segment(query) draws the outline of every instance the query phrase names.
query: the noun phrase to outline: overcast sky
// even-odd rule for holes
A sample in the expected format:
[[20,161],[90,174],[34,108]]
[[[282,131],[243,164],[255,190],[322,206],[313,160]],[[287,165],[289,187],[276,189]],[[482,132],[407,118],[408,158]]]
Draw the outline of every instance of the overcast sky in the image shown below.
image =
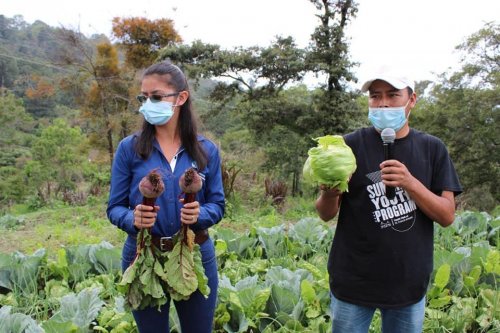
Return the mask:
[[[277,35],[294,37],[299,46],[304,47],[308,44],[311,33],[318,24],[315,7],[307,0],[144,0],[136,1],[126,0],[80,1],[56,0],[0,0],[0,14],[11,17],[17,14],[22,15],[27,22],[31,23],[38,19],[52,26],[62,26],[79,29],[88,36],[94,33],[103,33],[110,37],[112,17],[146,16],[150,19],[167,18],[174,20],[175,28],[187,44],[198,38],[204,42],[218,44],[226,48],[237,46],[268,46]],[[398,71],[403,71],[417,80],[432,79],[449,68],[458,68],[458,55],[454,48],[468,36],[483,27],[487,21],[499,21],[500,1],[490,0],[359,0],[357,17],[351,22],[348,32],[352,60],[360,64],[353,70],[361,81],[380,68],[389,66]]]

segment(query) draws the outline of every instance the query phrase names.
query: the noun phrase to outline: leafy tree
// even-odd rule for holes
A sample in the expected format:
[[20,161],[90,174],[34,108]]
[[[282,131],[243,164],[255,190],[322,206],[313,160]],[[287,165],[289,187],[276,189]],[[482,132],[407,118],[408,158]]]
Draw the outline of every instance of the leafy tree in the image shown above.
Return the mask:
[[321,13],[317,15],[320,21],[311,37],[311,42],[307,53],[306,62],[310,70],[317,75],[326,77],[322,93],[315,94],[313,106],[314,112],[310,113],[308,121],[316,136],[327,134],[342,134],[360,126],[361,122],[361,115],[356,103],[357,94],[346,90],[346,82],[356,81],[351,69],[355,64],[349,60],[349,47],[345,31],[349,22],[354,18],[357,12],[357,2],[350,0],[309,0]]
[[303,120],[307,115],[311,97],[305,86],[298,86],[283,91],[269,99],[260,99],[246,103],[242,105],[242,117],[253,135],[254,143],[263,149],[266,155],[266,159],[262,166],[267,170],[271,171],[281,178],[287,178],[291,175],[292,193],[296,195],[299,190],[299,179],[302,172],[302,166],[307,155],[307,150],[311,143],[310,132]]
[[29,148],[33,137],[33,131],[34,123],[30,115],[25,112],[22,100],[16,97],[5,89],[0,89],[0,124],[2,124],[2,129],[0,132],[0,206],[7,205],[20,200],[26,193],[26,186],[24,186],[22,174],[21,170],[25,162],[30,156]]
[[500,197],[500,169],[499,140],[498,133],[500,133],[499,122],[500,88],[499,84],[500,60],[498,53],[500,37],[500,25],[488,23],[483,29],[468,37],[466,41],[457,48],[465,54],[462,63],[462,69],[449,75],[443,74],[439,82],[432,90],[429,96],[420,100],[412,120],[419,127],[439,137],[446,142],[466,192],[462,201],[475,208],[482,210],[489,210],[499,203]]
[[68,45],[65,53],[60,55],[63,62],[67,65],[77,70],[79,75],[80,85],[86,88],[80,95],[79,103],[83,108],[83,116],[88,122],[92,145],[100,148],[104,141],[111,165],[114,153],[114,144],[119,139],[129,134],[130,123],[132,119],[128,112],[132,106],[129,96],[129,87],[135,81],[130,78],[130,72],[119,67],[118,54],[117,49],[106,40],[97,45],[96,50],[84,40],[82,35],[72,31],[66,30],[60,36]]
[[327,78],[326,88],[329,93],[334,90],[341,91],[345,90],[345,81],[351,81],[356,79],[350,69],[354,64],[349,60],[348,45],[345,34],[345,29],[357,12],[357,5],[355,1],[351,0],[309,0],[318,10],[323,12],[317,15],[321,23],[315,30],[311,37],[310,49],[308,53],[307,60],[313,72],[319,74],[325,74]]
[[53,111],[58,104],[64,104],[74,108],[73,97],[64,89],[58,89],[60,85],[61,73],[65,70],[53,62],[62,48],[66,48],[56,36],[60,28],[53,28],[38,20],[31,24],[27,24],[21,16],[16,16],[12,19],[1,15],[0,20],[0,85],[8,88],[24,100],[24,106],[27,112],[37,118],[47,117],[54,118]]
[[7,45],[11,43],[15,40],[15,35],[13,27],[14,23],[13,19],[9,19],[3,15],[0,15],[0,87],[6,87],[11,88],[18,74],[18,65],[16,60],[11,51],[10,47]]
[[[286,177],[292,176],[292,194],[298,193],[298,180],[308,147],[312,145],[311,138],[326,134],[341,134],[360,125],[361,114],[356,103],[357,94],[346,91],[345,84],[355,78],[349,70],[353,65],[348,58],[348,46],[345,36],[345,28],[356,12],[356,3],[352,1],[324,1],[311,1],[322,13],[318,15],[320,23],[312,37],[312,42],[307,49],[298,48],[292,37],[277,37],[269,47],[236,48],[232,50],[222,50],[218,45],[204,44],[197,40],[190,45],[179,45],[167,47],[161,51],[160,56],[181,64],[193,79],[208,78],[222,79],[212,91],[211,98],[219,102],[219,109],[214,111],[216,115],[221,112],[225,112],[224,107],[231,102],[232,118],[239,114],[250,131],[254,142],[265,149],[267,160],[264,166],[268,171],[275,171]],[[289,87],[301,82],[307,72],[327,77],[327,84],[320,89],[310,92]],[[223,133],[221,129],[215,128],[217,132]]]
[[8,51],[2,47],[0,47],[0,53],[3,53],[0,56],[0,87],[8,87],[8,88],[12,87],[18,74],[18,69],[16,60],[8,55]]
[[16,167],[12,166],[2,166],[0,169],[0,207],[7,206],[20,201],[24,198],[28,191],[28,187],[24,185],[24,181],[23,174]]
[[168,58],[184,67],[191,78],[197,81],[202,78],[211,78],[228,79],[229,83],[220,82],[213,91],[212,97],[218,100],[227,101],[236,94],[242,94],[247,99],[257,99],[275,94],[284,89],[286,85],[302,79],[306,69],[304,65],[305,57],[303,49],[298,49],[292,37],[277,37],[270,47],[265,48],[256,46],[247,48],[238,47],[233,50],[222,50],[219,45],[205,44],[198,40],[189,45],[180,45],[165,47],[159,54],[160,58],[164,59]]
[[99,146],[104,143],[102,139],[105,136],[110,159],[112,161],[114,149],[114,143],[118,138],[120,139],[129,134],[132,120],[132,112],[127,112],[130,107],[130,102],[128,90],[129,86],[120,76],[122,73],[118,65],[118,56],[116,48],[108,43],[102,43],[97,46],[97,52],[95,74],[99,79],[94,81],[91,86],[89,92],[82,116],[89,121],[91,129],[90,137],[91,143],[95,146]]
[[80,173],[81,164],[86,158],[86,149],[85,145],[86,141],[79,127],[70,127],[65,120],[59,119],[55,119],[54,124],[43,129],[39,137],[34,140],[31,152],[33,159],[27,163],[24,169],[28,182],[34,185],[37,191],[38,196],[45,202],[61,193],[66,193],[71,190],[75,189],[76,181],[81,177]]
[[466,41],[456,47],[462,54],[463,69],[450,79],[455,84],[461,83],[470,86],[474,86],[478,87],[486,85],[490,88],[498,88],[500,84],[500,24],[492,22],[488,22],[482,29],[468,37]]
[[0,122],[2,125],[2,129],[0,132],[0,149],[5,150],[13,147],[14,146],[27,146],[29,143],[29,135],[33,130],[34,123],[32,117],[28,114],[25,111],[22,100],[16,97],[6,89],[0,89]]
[[13,20],[5,16],[0,14],[0,38],[4,40],[11,40],[15,38],[15,35],[12,30]]
[[117,40],[125,49],[126,62],[135,68],[144,68],[154,63],[158,55],[158,51],[164,47],[182,42],[181,37],[174,28],[173,21],[169,19],[165,19],[149,20],[143,17],[138,17],[126,18],[114,17],[112,23],[112,31]]
[[[190,46],[186,45],[165,48],[161,53],[161,58],[168,58],[183,65],[190,76],[197,81],[203,78],[218,78],[227,80],[218,82],[210,94],[210,98],[218,103],[206,117],[216,117],[221,113],[231,110],[229,117],[242,119],[244,124],[250,129],[253,141],[264,149],[269,161],[263,166],[269,171],[275,171],[280,177],[288,177],[293,172],[292,179],[298,178],[300,166],[296,161],[300,153],[294,149],[298,145],[293,145],[287,140],[293,138],[295,143],[304,143],[304,140],[295,140],[300,133],[291,133],[298,130],[305,129],[296,123],[310,107],[305,101],[310,101],[303,88],[297,90],[304,99],[296,98],[288,101],[286,97],[294,95],[286,92],[287,85],[301,80],[306,72],[304,50],[297,48],[292,37],[279,37],[268,47],[237,48],[231,51],[220,49],[218,45],[204,44],[198,40]],[[219,127],[228,121],[219,123],[219,126],[211,129],[223,135],[226,129]],[[291,193],[296,193],[298,188],[294,187]],[[281,133],[280,137],[275,137],[275,133]],[[295,153],[294,159],[287,158]],[[286,147],[288,148],[287,153],[282,152]],[[283,135],[286,130],[290,131],[287,135]],[[286,168],[282,163],[287,163]],[[303,145],[301,151],[305,151]]]

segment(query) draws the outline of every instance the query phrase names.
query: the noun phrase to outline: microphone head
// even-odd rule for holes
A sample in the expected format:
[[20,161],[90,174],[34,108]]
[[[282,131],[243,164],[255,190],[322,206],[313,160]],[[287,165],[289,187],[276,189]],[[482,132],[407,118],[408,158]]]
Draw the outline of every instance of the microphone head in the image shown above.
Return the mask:
[[381,135],[381,136],[383,143],[394,143],[396,136],[394,129],[390,128],[386,128],[382,130]]

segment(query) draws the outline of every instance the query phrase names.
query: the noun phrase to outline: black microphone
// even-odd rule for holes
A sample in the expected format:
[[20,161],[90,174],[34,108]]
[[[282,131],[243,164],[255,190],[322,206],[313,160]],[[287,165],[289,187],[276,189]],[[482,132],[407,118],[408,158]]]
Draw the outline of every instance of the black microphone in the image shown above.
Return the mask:
[[[393,152],[393,146],[396,136],[394,129],[390,128],[385,128],[381,133],[382,143],[383,141],[384,153],[384,160],[387,160],[394,159]],[[386,190],[386,197],[389,199],[393,199],[395,196],[395,188],[391,186],[385,186]]]

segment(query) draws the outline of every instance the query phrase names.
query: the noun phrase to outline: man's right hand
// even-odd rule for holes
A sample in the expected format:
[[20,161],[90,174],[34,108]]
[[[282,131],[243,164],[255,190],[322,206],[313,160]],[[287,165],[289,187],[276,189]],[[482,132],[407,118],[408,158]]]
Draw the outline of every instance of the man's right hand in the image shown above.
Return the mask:
[[321,186],[320,184],[321,195],[323,195],[328,198],[334,198],[340,196],[342,192],[337,188],[332,188],[326,185],[322,184]]
[[328,221],[334,218],[338,212],[340,199],[342,192],[337,188],[331,188],[325,185],[320,185],[321,192],[319,197],[316,201],[316,205],[315,206],[319,216],[323,221]]

